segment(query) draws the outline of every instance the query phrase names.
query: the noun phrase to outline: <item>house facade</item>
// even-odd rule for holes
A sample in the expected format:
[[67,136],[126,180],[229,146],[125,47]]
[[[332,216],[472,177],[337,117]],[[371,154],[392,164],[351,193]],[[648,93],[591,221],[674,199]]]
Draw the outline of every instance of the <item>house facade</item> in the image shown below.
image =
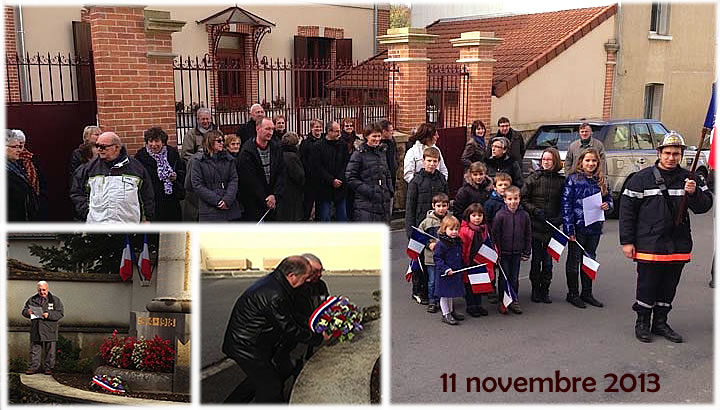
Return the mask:
[[490,32],[504,41],[495,51],[491,125],[495,126],[499,116],[509,117],[515,129],[530,131],[542,123],[580,119],[639,118],[655,118],[684,135],[693,136],[700,132],[710,95],[710,87],[715,76],[715,4],[700,4],[637,3],[623,4],[531,14],[499,14],[475,15],[479,10],[465,8],[466,15],[440,19],[427,26],[428,33],[440,35],[428,49],[428,56],[433,63],[452,63],[460,57],[448,41],[463,32],[475,30]]

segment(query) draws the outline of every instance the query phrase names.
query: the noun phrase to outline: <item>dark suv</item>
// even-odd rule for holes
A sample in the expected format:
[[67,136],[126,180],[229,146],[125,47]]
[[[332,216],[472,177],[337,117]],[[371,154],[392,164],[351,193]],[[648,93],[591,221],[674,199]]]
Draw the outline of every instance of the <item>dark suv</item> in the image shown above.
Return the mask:
[[[660,121],[651,119],[622,119],[607,121],[585,121],[590,124],[593,131],[593,137],[603,142],[606,151],[607,173],[610,189],[616,201],[624,189],[625,181],[636,172],[654,164],[657,157],[656,147],[662,142],[663,137],[669,130]],[[557,148],[563,161],[570,143],[580,138],[578,132],[579,126],[583,121],[548,124],[540,126],[535,133],[526,144],[527,148],[522,166],[524,175],[528,174],[539,167],[540,158],[543,150],[548,147],[553,147]],[[701,155],[696,172],[708,177],[708,168],[705,157]],[[689,147],[684,156],[682,165],[689,168],[694,157],[693,147]]]

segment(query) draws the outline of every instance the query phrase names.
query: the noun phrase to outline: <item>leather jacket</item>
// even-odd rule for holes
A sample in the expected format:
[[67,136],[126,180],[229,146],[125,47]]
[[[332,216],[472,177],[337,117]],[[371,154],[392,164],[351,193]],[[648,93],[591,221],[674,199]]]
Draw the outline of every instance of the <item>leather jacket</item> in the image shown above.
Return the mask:
[[270,361],[281,341],[292,340],[313,346],[321,344],[323,340],[322,335],[312,332],[306,323],[298,323],[294,316],[293,289],[283,274],[276,270],[252,284],[237,300],[232,311],[225,334],[222,349],[225,354],[234,360],[257,361]]

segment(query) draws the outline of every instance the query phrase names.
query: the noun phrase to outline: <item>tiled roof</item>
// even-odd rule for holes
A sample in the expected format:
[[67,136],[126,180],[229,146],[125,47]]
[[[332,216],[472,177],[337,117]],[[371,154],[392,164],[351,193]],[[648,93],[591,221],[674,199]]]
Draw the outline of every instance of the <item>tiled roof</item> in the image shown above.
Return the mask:
[[452,64],[459,58],[459,50],[451,45],[449,41],[459,37],[462,32],[475,31],[494,32],[496,37],[504,40],[495,50],[494,57],[497,61],[494,68],[493,83],[493,94],[499,97],[558,55],[603,22],[616,13],[618,7],[614,4],[609,6],[566,10],[534,14],[454,19],[445,19],[437,21],[427,27],[428,34],[440,35],[434,43],[428,45],[428,56],[434,64]]

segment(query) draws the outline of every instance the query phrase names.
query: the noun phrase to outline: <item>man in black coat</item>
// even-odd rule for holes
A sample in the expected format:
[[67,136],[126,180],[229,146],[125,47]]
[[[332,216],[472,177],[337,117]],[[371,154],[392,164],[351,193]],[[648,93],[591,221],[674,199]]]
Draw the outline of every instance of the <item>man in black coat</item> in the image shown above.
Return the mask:
[[256,403],[282,403],[287,401],[283,396],[283,378],[272,361],[279,343],[283,340],[292,340],[314,346],[321,344],[325,336],[312,332],[305,323],[300,323],[296,320],[293,296],[295,289],[304,284],[312,272],[310,263],[303,256],[291,256],[282,260],[274,271],[251,285],[237,300],[232,311],[225,334],[222,349],[224,353],[237,362],[247,377],[229,397],[227,402],[239,402],[248,403],[254,398]]
[[262,106],[256,103],[251,106],[250,111],[250,118],[246,124],[242,124],[236,131],[236,135],[240,137],[243,144],[250,140],[254,140],[257,135],[256,133],[257,125],[261,119],[265,117],[265,112]]
[[317,220],[327,222],[331,221],[332,208],[335,208],[335,220],[344,222],[348,220],[346,204],[346,198],[347,192],[345,180],[345,170],[349,159],[349,155],[346,143],[339,139],[340,133],[339,123],[332,121],[327,124],[325,137],[315,144],[315,149],[310,152],[311,162],[314,166],[311,176],[315,196]]
[[[242,200],[245,210],[244,221],[260,221],[267,211],[275,209],[277,198],[284,188],[283,172],[285,167],[282,149],[276,142],[271,140],[274,128],[274,124],[271,119],[264,117],[259,120],[255,138],[244,143],[238,158],[239,180],[238,188],[239,196]],[[268,221],[276,219],[272,210],[263,220]]]

